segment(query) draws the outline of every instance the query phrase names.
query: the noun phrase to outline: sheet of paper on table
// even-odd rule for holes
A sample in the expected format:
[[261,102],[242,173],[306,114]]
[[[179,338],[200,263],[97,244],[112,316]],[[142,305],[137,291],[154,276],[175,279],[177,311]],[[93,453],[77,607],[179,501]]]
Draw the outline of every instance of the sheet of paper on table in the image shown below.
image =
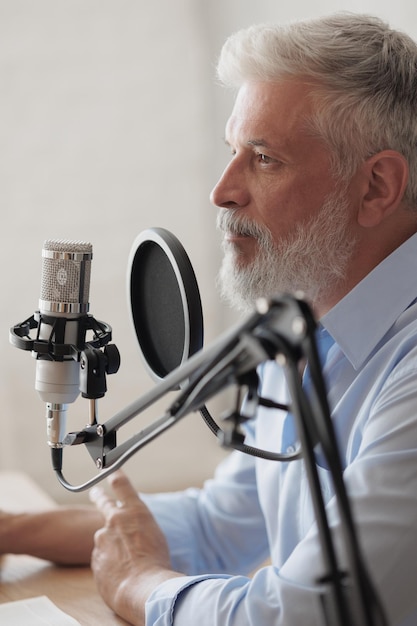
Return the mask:
[[80,626],[79,622],[65,613],[45,596],[41,596],[32,598],[5,603],[0,605],[0,624],[7,624],[7,626]]

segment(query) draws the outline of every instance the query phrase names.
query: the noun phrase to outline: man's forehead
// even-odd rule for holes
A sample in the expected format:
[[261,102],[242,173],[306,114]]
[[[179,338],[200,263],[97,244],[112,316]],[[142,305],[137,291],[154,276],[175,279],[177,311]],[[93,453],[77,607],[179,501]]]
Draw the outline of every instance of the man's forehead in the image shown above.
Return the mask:
[[303,82],[292,80],[277,82],[252,82],[243,84],[237,95],[233,109],[226,125],[226,133],[225,137],[227,142],[236,134],[246,134],[253,142],[262,141],[262,145],[266,145],[268,138],[275,133],[300,132],[305,129],[306,120],[312,115],[313,103],[310,97],[312,87]]

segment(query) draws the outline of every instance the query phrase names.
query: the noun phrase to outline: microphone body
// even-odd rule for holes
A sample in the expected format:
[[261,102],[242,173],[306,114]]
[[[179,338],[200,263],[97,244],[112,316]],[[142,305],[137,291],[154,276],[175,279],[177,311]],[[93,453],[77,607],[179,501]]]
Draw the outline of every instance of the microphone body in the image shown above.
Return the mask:
[[79,354],[85,347],[85,326],[82,322],[89,310],[89,293],[92,253],[92,244],[84,242],[75,242],[64,240],[47,240],[42,251],[42,271],[39,309],[36,313],[38,324],[38,340],[47,344],[51,349],[45,352],[32,352],[37,360],[36,369],[35,389],[46,404],[47,432],[48,444],[52,447],[61,447],[65,434],[67,405],[75,401],[80,393],[80,371]]

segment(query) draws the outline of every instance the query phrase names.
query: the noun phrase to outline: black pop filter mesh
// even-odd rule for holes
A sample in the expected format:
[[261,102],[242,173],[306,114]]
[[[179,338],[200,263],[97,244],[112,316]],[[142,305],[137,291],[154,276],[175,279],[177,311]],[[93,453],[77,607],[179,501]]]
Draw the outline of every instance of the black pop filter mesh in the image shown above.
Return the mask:
[[200,296],[194,272],[189,259],[181,244],[173,234],[161,227],[144,230],[135,240],[130,254],[128,274],[128,285],[133,323],[142,356],[153,379],[160,380],[203,347],[203,320]]

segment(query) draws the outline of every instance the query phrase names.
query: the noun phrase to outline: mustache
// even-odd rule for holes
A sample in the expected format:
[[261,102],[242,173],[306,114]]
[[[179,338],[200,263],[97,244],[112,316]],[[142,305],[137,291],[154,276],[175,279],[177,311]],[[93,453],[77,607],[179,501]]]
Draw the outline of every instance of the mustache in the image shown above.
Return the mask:
[[270,231],[265,226],[261,226],[243,215],[239,215],[236,209],[220,209],[217,215],[216,226],[218,230],[232,235],[252,237],[262,242],[270,244],[272,241],[272,237]]

